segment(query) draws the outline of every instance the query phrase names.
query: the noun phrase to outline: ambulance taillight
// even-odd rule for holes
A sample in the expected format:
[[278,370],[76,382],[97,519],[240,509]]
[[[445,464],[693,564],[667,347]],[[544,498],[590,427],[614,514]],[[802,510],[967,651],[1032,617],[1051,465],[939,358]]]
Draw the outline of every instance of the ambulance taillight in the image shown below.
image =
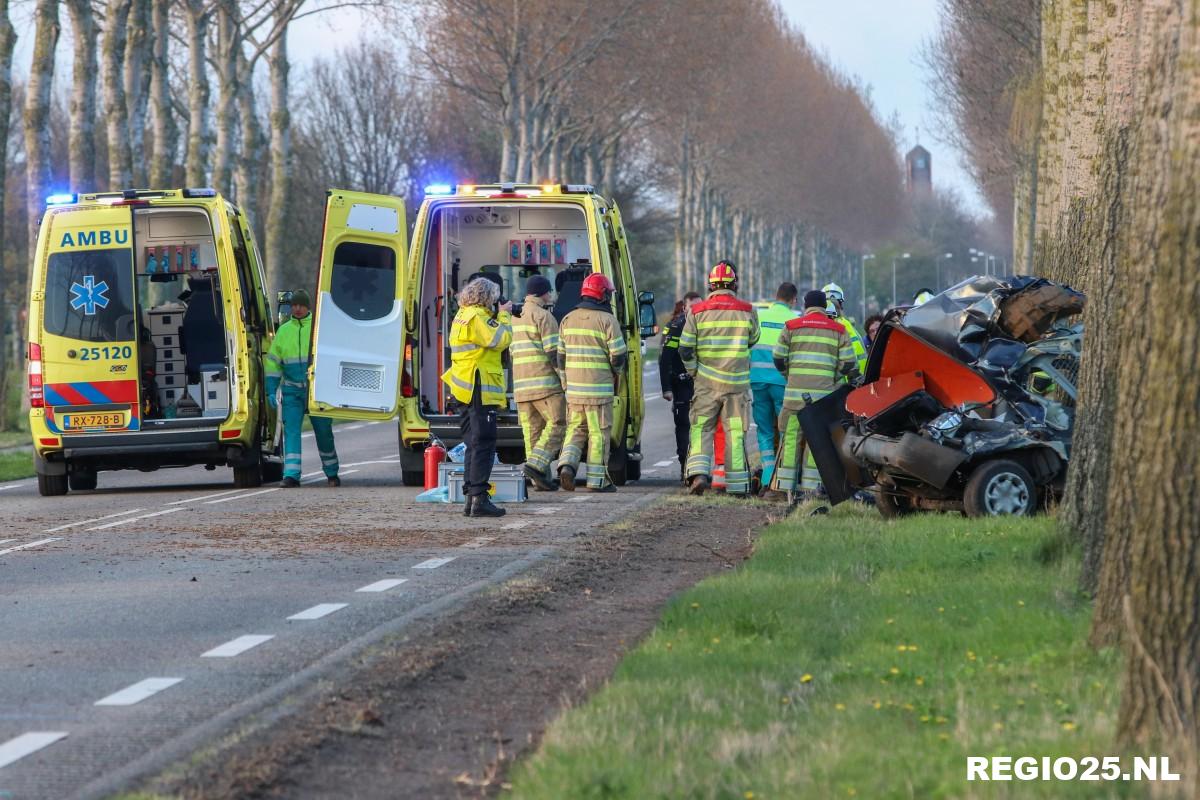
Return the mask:
[[415,396],[415,393],[412,378],[413,356],[413,348],[411,344],[406,344],[404,354],[404,361],[403,370],[401,378],[401,393],[403,397],[407,398]]
[[28,370],[28,387],[30,406],[34,408],[44,408],[43,376],[42,371],[42,354],[40,344],[30,342],[28,346],[27,366]]

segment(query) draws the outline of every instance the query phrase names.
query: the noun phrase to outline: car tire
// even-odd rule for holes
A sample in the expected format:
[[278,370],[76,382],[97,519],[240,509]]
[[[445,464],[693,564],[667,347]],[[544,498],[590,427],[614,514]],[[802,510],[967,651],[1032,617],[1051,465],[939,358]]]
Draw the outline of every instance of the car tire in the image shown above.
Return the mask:
[[629,462],[626,449],[623,445],[621,448],[613,450],[610,454],[609,462],[607,466],[609,477],[613,484],[617,486],[625,486],[629,478]]
[[71,491],[90,491],[96,489],[98,481],[97,473],[93,470],[78,470],[69,473],[68,478],[68,484]]
[[255,441],[251,448],[252,454],[251,461],[243,465],[235,465],[233,468],[235,488],[255,488],[261,486],[264,478],[263,471],[263,462],[259,443]]
[[968,481],[964,493],[964,511],[970,517],[1009,516],[1029,516],[1038,508],[1038,491],[1033,479],[1028,471],[1018,463],[1005,459],[988,460],[976,467]]
[[67,495],[69,488],[68,477],[66,474],[60,475],[47,475],[39,473],[37,476],[39,495],[46,497]]
[[419,487],[424,487],[424,452],[417,452],[405,446],[402,439],[399,444],[399,450],[402,482],[404,486]]
[[899,518],[913,513],[914,509],[911,499],[906,495],[891,493],[881,488],[876,497],[875,506],[883,517],[890,519]]

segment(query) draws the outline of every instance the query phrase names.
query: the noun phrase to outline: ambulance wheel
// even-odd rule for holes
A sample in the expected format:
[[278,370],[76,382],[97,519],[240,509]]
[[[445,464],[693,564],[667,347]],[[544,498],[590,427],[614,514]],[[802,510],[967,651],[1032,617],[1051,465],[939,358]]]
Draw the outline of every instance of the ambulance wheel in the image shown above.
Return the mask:
[[970,517],[1001,516],[1028,516],[1034,512],[1038,504],[1037,488],[1029,472],[1018,463],[1003,458],[982,463],[973,471],[965,489],[963,499],[965,512]]
[[69,489],[68,478],[67,474],[59,475],[47,475],[39,473],[37,476],[39,494],[42,496],[59,496],[66,495]]
[[234,487],[239,488],[254,488],[262,485],[264,478],[263,470],[264,466],[261,453],[256,446],[252,448],[253,455],[250,461],[233,467],[234,477]]
[[424,457],[423,452],[418,452],[404,446],[401,441],[400,454],[401,477],[403,485],[413,487],[424,487]]
[[77,470],[71,472],[68,477],[68,482],[70,490],[75,491],[86,491],[95,490],[97,486],[97,473],[93,470]]
[[608,466],[609,477],[613,484],[617,486],[625,486],[629,477],[629,464],[626,448],[623,446],[618,449],[613,450],[610,455]]

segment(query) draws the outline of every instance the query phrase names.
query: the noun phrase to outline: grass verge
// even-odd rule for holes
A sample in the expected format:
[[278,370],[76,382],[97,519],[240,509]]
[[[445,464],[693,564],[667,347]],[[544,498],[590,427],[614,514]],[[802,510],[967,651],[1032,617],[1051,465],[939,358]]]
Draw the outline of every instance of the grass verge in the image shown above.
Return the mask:
[[674,600],[651,636],[622,662],[611,682],[585,705],[567,712],[548,729],[539,752],[512,772],[513,796],[521,798],[1072,797],[1126,796],[1136,785],[1035,782],[984,785],[965,781],[967,755],[1086,756],[1112,754],[1117,697],[1117,655],[1089,650],[1085,638],[1091,608],[1076,590],[1077,554],[1061,545],[1052,520],[970,520],[948,515],[925,515],[885,524],[872,509],[841,507],[828,517],[792,517],[763,531],[753,557],[735,572],[705,581]]
[[31,452],[10,452],[8,453],[0,453],[0,481],[7,481],[30,477],[35,474],[33,466],[32,456]]

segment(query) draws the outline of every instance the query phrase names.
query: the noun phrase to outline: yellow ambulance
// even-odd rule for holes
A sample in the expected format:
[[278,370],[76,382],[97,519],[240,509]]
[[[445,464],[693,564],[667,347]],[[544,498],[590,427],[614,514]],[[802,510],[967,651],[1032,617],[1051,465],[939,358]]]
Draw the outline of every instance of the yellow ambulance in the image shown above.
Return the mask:
[[274,333],[261,259],[245,214],[235,205],[208,188],[52,195],[42,216],[32,270],[28,338],[28,389],[35,464],[40,494],[49,496],[96,488],[100,471],[199,465],[233,467],[235,486],[246,487],[280,479],[282,468],[274,443],[275,416],[264,401],[262,359]]
[[[334,190],[328,197],[315,319],[313,363],[310,368],[310,412],[339,418],[384,419],[399,415],[399,449],[404,484],[423,485],[423,448],[433,436],[451,448],[460,441],[458,404],[440,378],[449,365],[449,330],[457,309],[457,292],[475,272],[491,273],[503,286],[503,296],[521,304],[529,277],[542,274],[555,287],[553,313],[559,320],[578,303],[583,279],[595,271],[609,276],[614,282],[613,310],[629,345],[629,362],[617,385],[610,472],[615,484],[640,477],[641,432],[644,409],[640,339],[657,333],[651,292],[638,293],[619,208],[586,185],[493,184],[426,187],[426,197],[417,213],[410,247],[406,247],[405,208],[399,198]],[[498,456],[505,463],[521,463],[526,455],[508,375],[509,403],[498,415]]]

